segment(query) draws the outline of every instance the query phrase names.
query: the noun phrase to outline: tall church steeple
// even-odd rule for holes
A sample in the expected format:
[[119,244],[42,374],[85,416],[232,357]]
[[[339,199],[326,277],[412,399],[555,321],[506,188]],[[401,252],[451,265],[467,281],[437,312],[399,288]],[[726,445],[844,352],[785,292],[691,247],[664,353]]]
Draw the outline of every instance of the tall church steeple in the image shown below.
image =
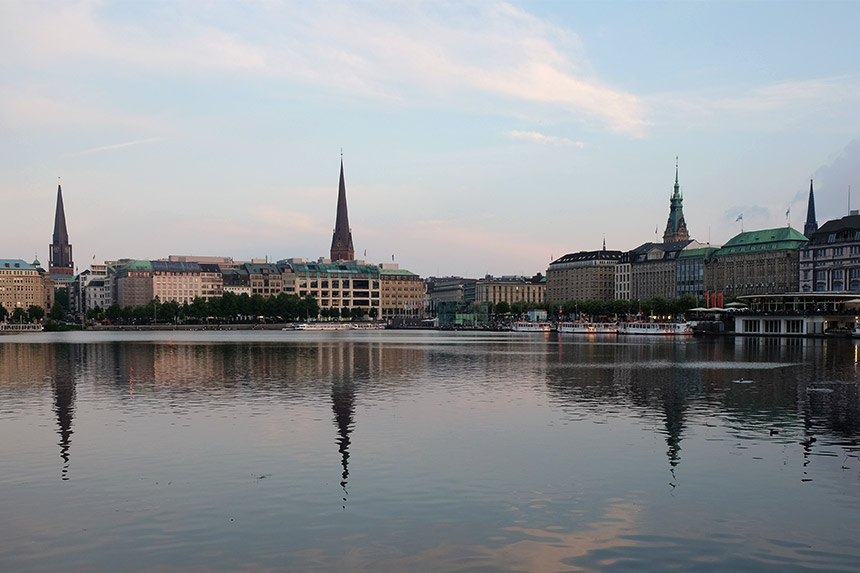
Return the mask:
[[354,249],[350,226],[349,227],[346,193],[343,168],[343,162],[341,158],[339,189],[338,194],[336,221],[330,251],[330,257],[332,261],[341,260],[354,260]]
[[666,243],[688,240],[689,236],[682,208],[683,198],[680,192],[678,173],[678,159],[676,156],[676,174],[673,194],[670,199],[670,212],[666,228],[663,237],[663,242]]
[[815,209],[813,189],[813,181],[811,178],[810,185],[808,203],[807,217],[803,233],[807,238],[811,239],[813,234],[818,230],[818,226],[816,218]]
[[72,247],[69,243],[69,239],[67,229],[65,217],[61,186],[58,181],[57,201],[56,204],[54,228],[53,232],[52,243],[49,247],[49,273],[55,274],[74,275],[74,267],[72,255]]

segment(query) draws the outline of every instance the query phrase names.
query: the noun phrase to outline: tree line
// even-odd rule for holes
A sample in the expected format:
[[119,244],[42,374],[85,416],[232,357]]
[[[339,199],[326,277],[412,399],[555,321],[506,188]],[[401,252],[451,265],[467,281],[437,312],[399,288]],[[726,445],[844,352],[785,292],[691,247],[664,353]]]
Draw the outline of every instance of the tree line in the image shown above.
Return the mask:
[[584,315],[593,317],[606,316],[621,316],[641,314],[661,317],[681,315],[703,303],[691,294],[686,294],[673,300],[661,297],[638,300],[624,300],[620,299],[606,300],[592,299],[582,300],[572,299],[562,303],[548,301],[540,303],[520,301],[513,303],[508,303],[504,301],[491,305],[490,312],[495,315],[511,314],[517,316],[524,314],[531,310],[545,310],[552,316],[560,313],[567,317],[578,317]]
[[116,303],[105,309],[97,307],[87,310],[86,316],[88,320],[106,320],[118,324],[144,324],[162,322],[184,322],[199,323],[211,320],[230,323],[255,322],[262,320],[283,322],[304,321],[321,317],[329,319],[350,318],[377,317],[378,309],[347,308],[320,308],[316,299],[309,295],[302,297],[292,294],[283,293],[267,297],[257,294],[251,295],[226,292],[221,296],[207,300],[197,296],[192,302],[162,301],[157,297],[145,305],[122,307]]

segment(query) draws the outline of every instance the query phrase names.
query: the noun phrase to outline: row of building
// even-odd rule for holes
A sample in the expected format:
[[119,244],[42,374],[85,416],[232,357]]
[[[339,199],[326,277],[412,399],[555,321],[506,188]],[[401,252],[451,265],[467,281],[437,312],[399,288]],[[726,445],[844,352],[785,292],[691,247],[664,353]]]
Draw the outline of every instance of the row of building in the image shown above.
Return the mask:
[[856,212],[817,228],[812,181],[810,185],[807,219],[803,234],[789,226],[741,233],[722,245],[703,244],[690,237],[683,211],[677,164],[668,220],[662,242],[648,242],[628,251],[602,250],[571,252],[551,262],[544,275],[467,278],[457,277],[423,278],[394,264],[369,264],[356,258],[348,216],[343,168],[341,161],[336,220],[329,257],[312,262],[301,259],[235,261],[229,257],[170,256],[164,259],[107,261],[75,274],[63,207],[62,188],[58,185],[53,238],[47,272],[37,260],[31,264],[19,259],[0,260],[0,303],[9,310],[38,304],[49,310],[54,301],[54,286],[69,286],[71,312],[81,316],[90,308],[145,305],[153,299],[191,303],[197,298],[209,300],[227,293],[272,296],[282,293],[315,297],[321,309],[361,308],[383,319],[437,315],[441,307],[471,303],[561,303],[571,300],[603,299],[642,300],[655,297],[671,299],[689,294],[710,304],[727,297],[767,294],[860,291],[860,215]]
[[676,164],[675,186],[670,201],[670,213],[662,243],[647,242],[629,251],[602,250],[570,253],[552,262],[546,272],[547,300],[556,301],[599,299],[643,300],[654,297],[673,299],[689,294],[710,304],[728,297],[791,293],[860,292],[860,213],[853,211],[847,216],[827,222],[819,228],[816,220],[813,184],[810,180],[807,218],[803,233],[789,226],[740,233],[722,245],[700,243],[690,237],[684,217]]

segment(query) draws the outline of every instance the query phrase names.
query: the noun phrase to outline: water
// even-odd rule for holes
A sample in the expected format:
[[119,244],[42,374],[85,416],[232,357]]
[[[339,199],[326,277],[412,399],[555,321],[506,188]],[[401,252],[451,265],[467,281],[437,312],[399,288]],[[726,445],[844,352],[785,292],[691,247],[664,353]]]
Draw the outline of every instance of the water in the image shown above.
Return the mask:
[[858,344],[850,340],[583,338],[536,333],[340,332],[245,332],[81,333],[15,335],[0,338],[0,565],[3,571],[348,570],[403,571],[807,570],[860,570],[860,401],[858,397]]

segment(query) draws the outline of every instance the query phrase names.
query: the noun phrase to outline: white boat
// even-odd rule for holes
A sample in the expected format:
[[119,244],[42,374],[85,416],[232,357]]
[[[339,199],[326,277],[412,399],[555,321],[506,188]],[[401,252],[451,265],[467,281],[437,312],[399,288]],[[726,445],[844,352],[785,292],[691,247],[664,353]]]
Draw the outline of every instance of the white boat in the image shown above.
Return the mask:
[[313,322],[311,323],[297,323],[283,328],[282,330],[305,330],[322,331],[343,330],[347,330],[351,328],[350,323],[328,322]]
[[0,323],[0,333],[11,333],[34,332],[40,332],[44,330],[43,325],[31,323],[4,323]]
[[350,328],[354,330],[381,330],[385,329],[385,323],[360,322],[351,324]]
[[619,334],[659,335],[693,335],[693,328],[687,323],[665,322],[622,322],[618,327]]
[[519,332],[549,332],[553,329],[551,323],[547,322],[540,322],[518,321],[513,324],[512,330]]
[[577,321],[571,322],[560,322],[558,325],[558,333],[589,334],[618,334],[618,328],[616,323]]

